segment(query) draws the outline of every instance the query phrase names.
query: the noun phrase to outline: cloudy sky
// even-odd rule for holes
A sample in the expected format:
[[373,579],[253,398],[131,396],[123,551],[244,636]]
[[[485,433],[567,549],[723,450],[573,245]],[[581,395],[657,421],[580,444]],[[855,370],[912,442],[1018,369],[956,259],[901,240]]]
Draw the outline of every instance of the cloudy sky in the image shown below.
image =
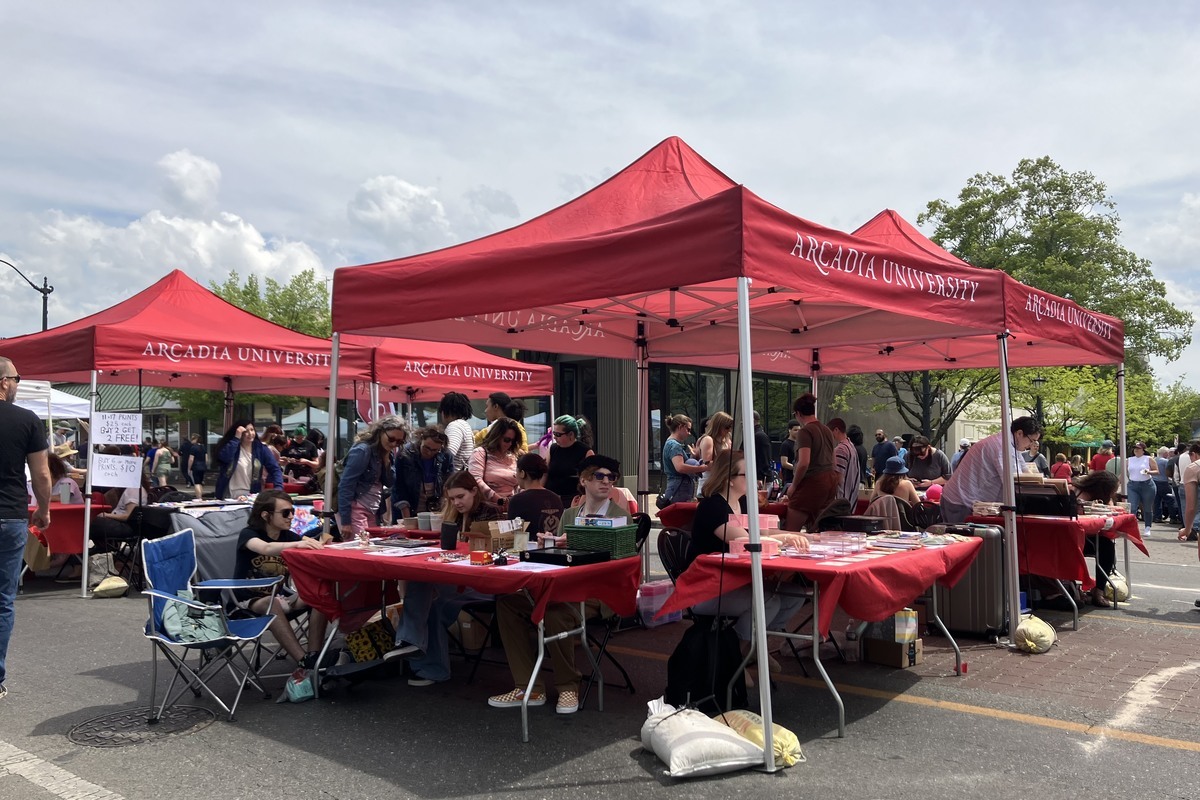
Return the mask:
[[[1088,170],[1106,183],[1122,215],[1126,247],[1151,260],[1173,299],[1200,315],[1200,151],[1199,12],[1187,3],[799,3],[795,2],[515,3],[28,3],[0,0],[0,24],[5,32],[5,77],[0,83],[0,257],[15,263],[39,284],[49,275],[51,326],[106,308],[178,267],[204,283],[235,271],[283,277],[312,266],[325,276],[340,266],[412,254],[508,227],[564,202],[620,169],[667,136],[678,135],[735,180],[801,217],[850,231],[886,206],[913,220],[931,198],[953,198],[974,173],[1010,173],[1021,158],[1048,155],[1070,171]],[[41,297],[0,264],[6,307],[0,318],[0,337],[39,329]],[[1199,329],[1185,358],[1156,369],[1166,379],[1183,376],[1200,355]]]

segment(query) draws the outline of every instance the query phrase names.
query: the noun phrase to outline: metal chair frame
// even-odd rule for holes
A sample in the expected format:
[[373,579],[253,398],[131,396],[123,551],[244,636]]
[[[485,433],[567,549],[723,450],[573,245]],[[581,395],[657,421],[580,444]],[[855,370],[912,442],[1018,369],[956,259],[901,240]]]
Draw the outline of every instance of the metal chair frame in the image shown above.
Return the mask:
[[[189,688],[196,697],[206,694],[224,710],[232,721],[243,693],[248,684],[262,692],[265,700],[271,698],[258,679],[254,665],[246,650],[256,659],[263,636],[274,619],[273,615],[230,620],[222,604],[212,604],[178,597],[177,592],[184,589],[227,591],[246,588],[270,588],[272,598],[282,578],[268,578],[252,580],[212,580],[192,583],[196,568],[194,533],[189,527],[174,534],[141,542],[142,561],[148,588],[141,593],[148,599],[148,618],[142,633],[152,644],[151,706],[154,713],[146,720],[151,724],[158,723],[167,707],[175,704]],[[180,641],[167,633],[162,619],[169,602],[179,603],[199,614],[213,613],[219,615],[225,635],[208,641],[196,642]],[[227,672],[239,686],[232,702],[227,704],[209,684],[216,676]],[[160,705],[154,710],[158,686],[158,656],[160,652],[173,669],[174,673]],[[173,576],[165,564],[171,559],[183,559]],[[197,662],[194,666],[187,660],[194,652]],[[182,676],[184,685],[175,690]]]

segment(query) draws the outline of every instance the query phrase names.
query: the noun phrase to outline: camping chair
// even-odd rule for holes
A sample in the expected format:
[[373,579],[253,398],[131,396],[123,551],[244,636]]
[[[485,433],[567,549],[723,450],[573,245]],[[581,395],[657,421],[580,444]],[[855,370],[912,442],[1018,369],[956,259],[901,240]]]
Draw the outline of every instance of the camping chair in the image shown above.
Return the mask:
[[911,519],[912,508],[907,502],[890,494],[882,494],[871,501],[865,512],[866,516],[882,517],[888,519],[888,529],[912,532],[918,529]]
[[[622,625],[625,620],[602,603],[591,601],[585,605],[586,620],[584,624],[600,629],[594,634],[589,630],[587,634],[587,644],[595,650],[594,663],[599,664],[605,657],[617,669],[623,680],[621,684],[605,683],[610,686],[627,689],[631,695],[636,692],[629,673],[623,666],[607,649],[613,636],[623,630]],[[636,549],[639,557],[648,538],[653,522],[649,515],[642,513],[632,513],[631,518],[638,525],[635,537]],[[580,697],[580,706],[584,705],[591,687],[600,676],[596,670],[584,677]]]
[[[272,597],[281,577],[252,580],[211,580],[192,584],[196,569],[194,531],[187,527],[177,533],[156,539],[142,539],[141,544],[142,563],[148,588],[142,593],[148,597],[149,615],[142,634],[152,643],[151,717],[146,720],[151,724],[157,723],[168,706],[173,706],[186,689],[190,689],[195,696],[205,693],[227,712],[231,722],[247,682],[253,685],[269,700],[269,695],[254,675],[255,670],[245,651],[250,648],[256,656],[263,635],[273,620],[273,615],[229,620],[222,605],[182,599],[177,594],[182,590],[222,590],[240,588],[272,588]],[[209,639],[190,641],[169,633],[164,622],[165,613],[170,603],[185,605],[188,618],[214,616],[219,623],[219,634]],[[158,656],[160,652],[175,671],[160,706],[154,710],[157,687]],[[239,686],[231,704],[227,705],[210,685],[210,681],[223,672],[228,672]],[[198,663],[193,666],[187,659],[194,652]],[[181,677],[184,685],[175,691]]]

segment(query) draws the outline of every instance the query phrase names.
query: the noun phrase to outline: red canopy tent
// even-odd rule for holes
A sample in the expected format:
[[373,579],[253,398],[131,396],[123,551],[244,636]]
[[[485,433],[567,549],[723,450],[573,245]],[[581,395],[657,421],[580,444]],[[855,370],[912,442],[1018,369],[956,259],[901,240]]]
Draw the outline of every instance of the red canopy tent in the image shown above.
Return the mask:
[[[1000,272],[976,269],[936,254],[853,236],[789,215],[728,178],[677,138],[667,139],[592,191],[515,228],[434,252],[334,272],[333,327],[336,332],[378,335],[419,335],[438,340],[589,355],[700,364],[738,365],[741,408],[752,407],[751,365],[770,371],[852,373],[1004,364],[1010,322],[1019,322],[1015,295]],[[1012,332],[1027,342],[1053,340],[1066,363],[1118,360],[1124,332],[1117,320],[1110,321],[1107,337],[1087,326],[1025,326]],[[752,557],[757,646],[766,650],[760,555]],[[638,369],[641,425],[648,417],[646,370]],[[742,438],[753,459],[753,429],[750,414],[742,414]],[[758,541],[756,493],[747,496],[752,541]],[[765,730],[770,730],[770,689],[767,681],[760,685]],[[408,302],[396,307],[385,289],[402,284]],[[645,493],[646,440],[644,435],[638,473],[641,493]],[[444,304],[452,286],[454,317],[445,319]],[[774,760],[767,754],[763,767],[771,772]]]

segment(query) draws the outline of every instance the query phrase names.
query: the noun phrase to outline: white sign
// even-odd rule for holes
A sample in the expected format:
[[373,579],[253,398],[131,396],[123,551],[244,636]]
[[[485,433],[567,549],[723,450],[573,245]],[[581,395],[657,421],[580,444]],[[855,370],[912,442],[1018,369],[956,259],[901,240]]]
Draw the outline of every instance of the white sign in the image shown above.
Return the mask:
[[[92,485],[99,486],[128,488],[140,486],[142,477],[142,458],[135,456],[127,456],[109,455],[93,453],[90,475]],[[140,415],[128,415],[136,418]]]
[[[93,444],[108,445],[140,445],[142,441],[142,415],[134,413],[98,413],[93,417],[91,439]],[[107,484],[96,482],[100,485],[110,485],[115,486],[119,484]]]

